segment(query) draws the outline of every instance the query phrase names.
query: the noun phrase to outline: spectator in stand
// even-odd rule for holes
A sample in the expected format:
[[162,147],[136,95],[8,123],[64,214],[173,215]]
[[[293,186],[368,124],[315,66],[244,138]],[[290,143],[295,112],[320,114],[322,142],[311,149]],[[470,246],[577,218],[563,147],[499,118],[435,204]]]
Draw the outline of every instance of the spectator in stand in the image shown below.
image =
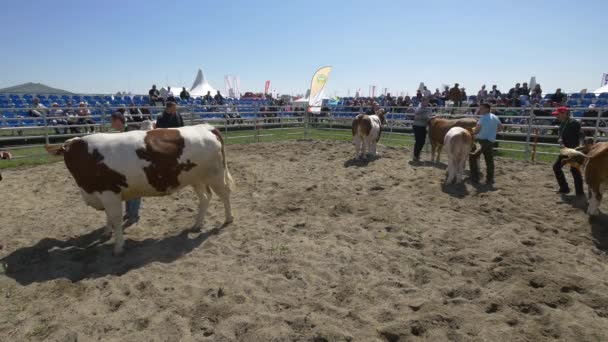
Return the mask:
[[521,104],[520,100],[520,96],[521,88],[520,83],[516,83],[515,87],[510,89],[508,95],[508,97],[511,103],[510,103],[512,107],[519,107]]
[[445,101],[449,100],[449,87],[447,86],[445,86],[443,92],[441,93],[441,97],[443,101]]
[[[68,123],[67,116],[65,112],[58,107],[60,106],[56,103],[52,103],[51,107],[50,116],[51,123],[54,125],[60,125],[67,126],[63,128],[63,134],[67,134],[68,132],[68,126],[67,128]],[[59,128],[55,128],[55,132],[58,134],[61,134]]]
[[429,119],[431,114],[431,110],[429,107],[429,99],[425,98],[422,101],[417,109],[416,109],[413,122],[413,130],[415,138],[415,143],[413,159],[414,162],[420,162],[420,154],[425,143],[427,132],[427,127]]
[[[583,135],[581,131],[581,127],[579,122],[570,118],[570,113],[567,107],[560,107],[552,114],[558,117],[560,124],[558,131],[558,141],[561,147],[576,148],[582,143]],[[567,194],[571,192],[562,169],[564,165],[562,164],[563,157],[559,156],[556,162],[554,163],[553,168],[559,187],[560,188],[556,191],[561,194]],[[584,196],[583,181],[580,171],[572,166],[570,170],[573,177],[576,196]]]
[[431,97],[431,93],[425,85],[423,88],[422,94],[424,98],[429,98]]
[[551,100],[552,102],[556,102],[559,106],[563,105],[565,103],[567,99],[567,95],[563,93],[562,94],[561,88],[558,88],[555,93],[551,96]]
[[168,86],[166,96],[166,101],[177,102],[174,95],[173,91],[172,91],[170,86]]
[[438,100],[440,100],[442,97],[442,93],[438,90],[440,89],[436,88],[435,93],[433,95],[434,98]]
[[[76,113],[76,114],[78,118],[77,124],[80,125],[94,125],[95,123],[94,121],[89,118],[91,114],[90,110],[87,108],[87,104],[84,102],[79,102],[79,107]],[[85,132],[90,131],[90,133],[94,133],[95,129],[93,126],[89,126],[91,127],[85,127]]]
[[493,84],[492,89],[489,94],[490,97],[496,100],[500,99],[500,98],[502,95],[502,93],[498,90],[496,85],[494,85]]
[[149,94],[150,104],[155,107],[157,102],[161,102],[164,106],[165,102],[165,101],[160,95],[160,91],[156,88],[156,84],[151,87],[153,88],[149,90]]
[[136,122],[140,122],[144,120],[144,118],[141,111],[138,107],[136,107],[134,102],[132,100],[129,105],[128,112],[131,121]]
[[478,92],[477,97],[477,101],[480,103],[484,103],[486,100],[488,96],[488,92],[486,89],[486,85],[484,84]]
[[176,103],[172,102],[167,102],[166,107],[164,111],[160,117],[156,120],[155,128],[176,128],[184,126],[184,122],[181,116],[177,111],[177,107]]
[[533,103],[537,103],[541,101],[542,97],[542,90],[540,84],[536,84],[534,88],[531,92],[531,99]]
[[190,94],[189,93],[186,89],[187,88],[183,87],[181,92],[180,94],[180,98],[183,100],[188,100],[190,98]]
[[454,102],[454,107],[460,107],[462,104],[462,98],[458,83],[455,83],[455,86],[449,90],[448,99]]
[[213,104],[213,98],[211,94],[210,95],[210,91],[208,91],[206,95],[203,98],[206,104]]
[[464,87],[463,87],[460,89],[461,93],[461,101],[463,102],[467,101],[467,95]]
[[530,94],[530,89],[528,87],[528,83],[524,82],[522,86],[519,90],[519,94],[521,95],[528,96],[529,98]]
[[[599,115],[599,111],[596,109],[596,105],[595,104],[591,104],[588,108],[583,114],[583,117],[588,119],[587,120],[583,120],[582,119],[581,124],[583,128],[587,127],[588,128],[595,128],[596,126],[596,119],[597,121]],[[594,130],[588,129],[583,129],[583,132],[585,136],[593,136],[594,134]]]
[[223,105],[224,103],[224,99],[219,90],[218,90],[216,95],[214,97],[215,103],[218,105]]
[[33,101],[32,108],[29,112],[30,117],[42,117],[46,112],[45,108],[46,109],[47,107],[41,104],[40,105],[40,100],[38,98],[34,98]]

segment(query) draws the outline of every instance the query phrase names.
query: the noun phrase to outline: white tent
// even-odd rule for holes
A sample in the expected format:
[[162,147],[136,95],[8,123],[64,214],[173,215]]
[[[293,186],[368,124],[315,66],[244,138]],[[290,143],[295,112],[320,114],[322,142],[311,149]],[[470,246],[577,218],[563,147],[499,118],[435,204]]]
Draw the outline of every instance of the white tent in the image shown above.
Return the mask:
[[197,75],[193,84],[189,92],[192,97],[196,97],[203,96],[207,95],[208,91],[213,97],[217,92],[217,90],[211,86],[205,78],[203,74],[201,69],[199,69]]
[[608,93],[608,84],[605,85],[599,88],[594,91],[595,94]]

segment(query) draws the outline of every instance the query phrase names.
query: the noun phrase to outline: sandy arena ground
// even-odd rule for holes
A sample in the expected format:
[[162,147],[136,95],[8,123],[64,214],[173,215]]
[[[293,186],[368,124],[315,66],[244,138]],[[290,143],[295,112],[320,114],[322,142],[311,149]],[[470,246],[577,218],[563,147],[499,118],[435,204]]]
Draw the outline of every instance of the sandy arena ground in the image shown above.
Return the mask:
[[441,186],[446,172],[443,167],[410,165],[411,151],[379,147],[382,157],[366,165],[349,161],[354,151],[352,144],[336,142],[281,142],[228,146],[229,167],[238,185],[232,198],[236,219],[233,225],[218,229],[224,218],[220,201],[215,195],[202,233],[189,231],[196,213],[195,194],[188,189],[167,197],[143,199],[141,223],[126,230],[126,256],[112,257],[111,242],[99,240],[105,215],[86,206],[63,163],[3,172],[4,180],[0,184],[0,258],[4,258],[0,273],[0,341],[411,341],[608,341],[608,215],[590,221],[579,205],[553,194],[555,186],[550,164],[531,165],[501,158],[497,162],[496,189]]

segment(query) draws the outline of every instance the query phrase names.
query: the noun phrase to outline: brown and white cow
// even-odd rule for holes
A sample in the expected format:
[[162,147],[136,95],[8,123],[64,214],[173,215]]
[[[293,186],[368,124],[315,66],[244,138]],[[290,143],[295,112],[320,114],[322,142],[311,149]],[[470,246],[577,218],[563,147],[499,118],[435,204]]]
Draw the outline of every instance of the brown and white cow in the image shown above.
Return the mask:
[[[429,126],[428,134],[432,149],[432,156],[431,160],[439,162],[440,158],[440,155],[446,134],[453,127],[461,127],[467,129],[473,129],[477,124],[477,119],[471,118],[449,119],[434,117],[429,120],[428,128]],[[437,150],[437,156],[435,160],[435,153]]]
[[[443,144],[447,150],[448,158],[446,185],[453,183],[455,180],[458,184],[463,182],[464,170],[474,143],[474,139],[471,130],[460,127],[452,127],[445,136]],[[478,149],[479,152],[473,152],[478,154],[482,149]]]
[[567,164],[580,170],[584,167],[584,179],[588,186],[588,191],[589,205],[587,211],[588,214],[594,216],[599,215],[599,208],[602,198],[604,192],[608,186],[608,142],[601,142],[593,145],[575,149],[564,148],[559,152],[564,158],[561,163]]
[[365,157],[368,153],[375,157],[376,155],[377,142],[379,141],[382,127],[386,123],[384,110],[379,110],[377,114],[372,115],[360,114],[356,116],[352,123],[352,128],[353,140],[356,150],[355,158],[360,158]]
[[[0,159],[5,159],[10,160],[12,157],[11,153],[7,151],[0,151]],[[0,173],[0,181],[2,180],[2,176]]]
[[191,186],[199,197],[199,211],[194,223],[194,228],[201,228],[213,191],[223,200],[225,212],[225,223],[233,222],[230,198],[233,181],[227,167],[223,139],[219,131],[210,125],[204,124],[173,129],[161,129],[108,134],[101,133],[68,140],[60,148],[46,147],[51,154],[63,155],[65,163],[76,182],[86,203],[96,209],[106,211],[107,223],[104,233],[109,236],[113,230],[115,238],[114,254],[122,254],[124,242],[122,230],[122,201],[140,197],[168,195],[186,186]]

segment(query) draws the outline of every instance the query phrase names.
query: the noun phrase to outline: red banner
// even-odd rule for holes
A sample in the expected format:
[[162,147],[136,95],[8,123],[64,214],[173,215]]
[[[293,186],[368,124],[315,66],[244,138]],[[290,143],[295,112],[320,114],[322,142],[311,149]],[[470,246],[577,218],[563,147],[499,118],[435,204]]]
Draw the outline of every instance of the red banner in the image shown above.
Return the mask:
[[267,80],[265,83],[265,87],[264,94],[268,94],[268,93],[270,86],[270,80]]

